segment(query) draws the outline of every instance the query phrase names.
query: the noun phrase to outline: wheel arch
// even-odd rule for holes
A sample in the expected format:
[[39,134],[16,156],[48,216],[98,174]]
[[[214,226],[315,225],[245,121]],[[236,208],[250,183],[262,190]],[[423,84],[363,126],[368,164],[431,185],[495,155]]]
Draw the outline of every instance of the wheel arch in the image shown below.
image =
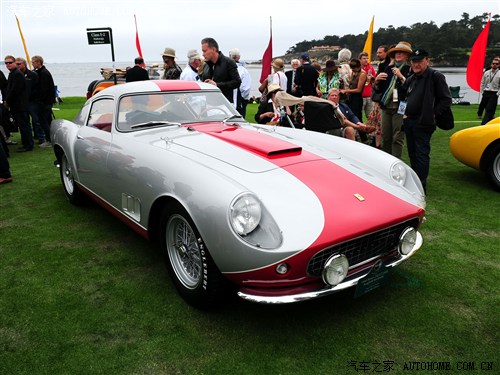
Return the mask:
[[161,215],[164,209],[166,209],[170,212],[174,210],[175,207],[181,207],[188,212],[185,206],[180,203],[175,197],[169,196],[161,196],[154,201],[151,208],[149,213],[148,224],[148,230],[150,239],[155,242],[159,241],[161,230]]
[[480,170],[485,171],[486,171],[487,168],[491,160],[495,155],[495,151],[500,147],[500,138],[499,138],[490,143],[486,148],[483,153],[480,160]]
[[60,145],[56,144],[55,144],[53,149],[54,151],[54,153],[58,162],[62,161],[61,160],[62,154],[63,156],[64,151]]

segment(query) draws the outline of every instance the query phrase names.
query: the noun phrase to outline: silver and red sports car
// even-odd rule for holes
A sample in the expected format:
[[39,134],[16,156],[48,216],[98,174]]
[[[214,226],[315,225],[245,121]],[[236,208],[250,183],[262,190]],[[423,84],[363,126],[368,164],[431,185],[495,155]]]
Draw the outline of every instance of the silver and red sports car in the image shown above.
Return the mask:
[[422,238],[418,230],[424,220],[425,197],[417,175],[403,162],[372,147],[334,136],[302,129],[250,124],[243,119],[215,86],[202,83],[181,81],[143,81],[111,87],[90,98],[73,121],[54,120],[51,127],[51,136],[65,194],[71,203],[80,204],[89,196],[144,237],[158,240],[165,255],[168,270],[178,291],[192,305],[203,307],[216,303],[232,292],[247,300],[265,303],[295,302],[327,295],[354,285],[362,293],[381,285],[387,271],[412,256],[422,246]]

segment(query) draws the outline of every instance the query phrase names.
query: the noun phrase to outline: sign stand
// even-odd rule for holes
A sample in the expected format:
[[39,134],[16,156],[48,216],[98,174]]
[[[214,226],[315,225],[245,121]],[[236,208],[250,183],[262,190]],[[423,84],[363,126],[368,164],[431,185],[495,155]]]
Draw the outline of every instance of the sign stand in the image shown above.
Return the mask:
[[87,28],[87,36],[89,45],[94,45],[111,44],[111,52],[112,56],[114,84],[117,85],[116,71],[115,62],[114,47],[112,33],[112,29],[108,27],[106,28]]

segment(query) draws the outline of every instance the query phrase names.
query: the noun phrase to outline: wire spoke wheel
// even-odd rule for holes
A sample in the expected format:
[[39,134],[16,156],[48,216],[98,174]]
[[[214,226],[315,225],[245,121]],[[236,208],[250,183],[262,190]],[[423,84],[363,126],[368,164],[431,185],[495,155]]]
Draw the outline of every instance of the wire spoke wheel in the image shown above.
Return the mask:
[[180,214],[176,214],[170,217],[167,226],[166,240],[168,256],[175,274],[180,282],[188,289],[193,289],[197,287],[202,280],[203,264],[201,251],[197,241],[195,232],[187,221]]
[[65,154],[63,154],[61,160],[61,166],[60,164],[61,172],[61,177],[64,188],[66,192],[69,196],[73,196],[75,188],[75,184],[72,169],[69,163]]

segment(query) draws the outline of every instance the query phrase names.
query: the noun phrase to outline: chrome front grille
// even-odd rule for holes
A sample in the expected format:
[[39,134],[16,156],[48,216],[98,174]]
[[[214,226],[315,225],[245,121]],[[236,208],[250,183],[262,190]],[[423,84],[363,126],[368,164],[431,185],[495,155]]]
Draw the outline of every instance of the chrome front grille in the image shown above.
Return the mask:
[[419,219],[415,218],[410,220],[352,240],[339,244],[333,246],[323,250],[314,255],[309,262],[307,271],[310,276],[317,277],[321,277],[325,262],[333,255],[338,254],[344,254],[348,259],[350,267],[355,266],[373,258],[387,255],[394,251],[397,247],[399,238],[404,229],[408,227],[418,228]]

